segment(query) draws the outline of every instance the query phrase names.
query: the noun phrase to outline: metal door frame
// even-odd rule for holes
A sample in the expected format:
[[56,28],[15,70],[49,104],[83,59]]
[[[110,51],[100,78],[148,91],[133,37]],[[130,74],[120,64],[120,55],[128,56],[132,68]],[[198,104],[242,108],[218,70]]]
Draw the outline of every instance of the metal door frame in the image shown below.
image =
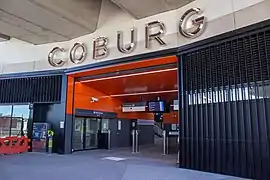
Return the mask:
[[[98,117],[93,117],[79,116],[75,116],[73,119],[72,135],[72,148],[73,152],[79,151],[83,151],[92,150],[98,149],[98,145],[97,147],[90,148],[86,148],[86,120],[90,118],[96,119],[98,122],[99,118],[101,120],[103,119]],[[74,150],[73,144],[74,134],[74,129],[76,118],[82,118],[83,120],[83,137],[82,148],[80,149]],[[99,122],[99,127],[102,127],[100,126],[102,121]],[[98,131],[101,129],[96,130]]]

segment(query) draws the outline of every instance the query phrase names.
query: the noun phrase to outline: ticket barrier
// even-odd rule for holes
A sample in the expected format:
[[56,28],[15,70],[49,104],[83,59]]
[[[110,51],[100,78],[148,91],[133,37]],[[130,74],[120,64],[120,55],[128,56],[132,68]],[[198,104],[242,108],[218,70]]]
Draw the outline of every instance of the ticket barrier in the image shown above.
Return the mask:
[[132,153],[138,153],[139,151],[139,131],[134,129],[133,131],[132,129]]

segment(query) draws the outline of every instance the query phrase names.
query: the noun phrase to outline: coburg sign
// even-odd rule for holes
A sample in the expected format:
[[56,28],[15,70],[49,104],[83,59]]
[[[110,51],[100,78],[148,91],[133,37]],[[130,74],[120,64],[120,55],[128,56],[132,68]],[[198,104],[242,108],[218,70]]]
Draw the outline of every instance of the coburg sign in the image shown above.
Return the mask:
[[[204,29],[206,24],[206,20],[205,16],[200,16],[201,12],[200,8],[192,8],[185,12],[180,19],[178,27],[178,30],[181,35],[187,38],[195,38],[201,35]],[[145,48],[151,48],[152,41],[156,41],[159,45],[165,46],[166,42],[161,37],[165,35],[166,27],[164,23],[160,21],[153,21],[145,24]],[[108,38],[105,36],[99,36],[93,40],[92,55],[93,53],[92,59],[98,60],[106,57],[109,55],[108,42]],[[117,48],[119,52],[126,54],[133,52],[136,47],[137,40],[136,39],[136,28],[130,28],[130,44],[123,44],[123,31],[118,31],[116,35],[117,39]],[[87,48],[84,43],[77,42],[73,46],[69,51],[69,59],[72,63],[76,64],[80,64],[86,59],[87,55]],[[52,66],[57,67],[63,66],[67,62],[62,58],[56,58],[56,53],[63,53],[66,51],[60,47],[55,47],[49,52],[48,57],[48,61]],[[191,24],[188,28],[188,23]],[[155,30],[155,32],[152,31]]]

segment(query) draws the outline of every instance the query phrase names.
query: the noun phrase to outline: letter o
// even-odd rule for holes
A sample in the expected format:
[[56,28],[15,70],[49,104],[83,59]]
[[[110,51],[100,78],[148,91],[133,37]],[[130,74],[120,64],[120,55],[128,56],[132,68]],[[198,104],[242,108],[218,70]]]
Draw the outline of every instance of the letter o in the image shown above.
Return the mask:
[[[85,44],[81,43],[78,43],[78,42],[74,44],[70,51],[69,55],[70,61],[74,63],[75,64],[79,64],[83,62],[86,58],[87,54],[87,46],[86,48]],[[82,48],[82,53],[81,51],[80,57],[76,58],[76,52],[78,48]]]

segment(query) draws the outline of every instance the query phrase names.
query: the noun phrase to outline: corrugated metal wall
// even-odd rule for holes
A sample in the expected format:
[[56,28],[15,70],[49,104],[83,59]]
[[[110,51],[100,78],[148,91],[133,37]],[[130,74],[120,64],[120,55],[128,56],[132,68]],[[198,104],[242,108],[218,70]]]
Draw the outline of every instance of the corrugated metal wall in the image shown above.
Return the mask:
[[56,76],[52,76],[30,77],[21,78],[7,79],[1,79],[0,82],[0,103],[29,103],[52,102],[60,102],[61,100],[61,91],[62,77],[61,75],[57,75]]
[[181,103],[180,120],[180,166],[182,167],[211,172],[228,174],[242,177],[262,179],[270,179],[270,81],[270,28],[266,28],[217,42],[198,48],[184,52],[179,56],[179,79],[180,85],[179,98]]

